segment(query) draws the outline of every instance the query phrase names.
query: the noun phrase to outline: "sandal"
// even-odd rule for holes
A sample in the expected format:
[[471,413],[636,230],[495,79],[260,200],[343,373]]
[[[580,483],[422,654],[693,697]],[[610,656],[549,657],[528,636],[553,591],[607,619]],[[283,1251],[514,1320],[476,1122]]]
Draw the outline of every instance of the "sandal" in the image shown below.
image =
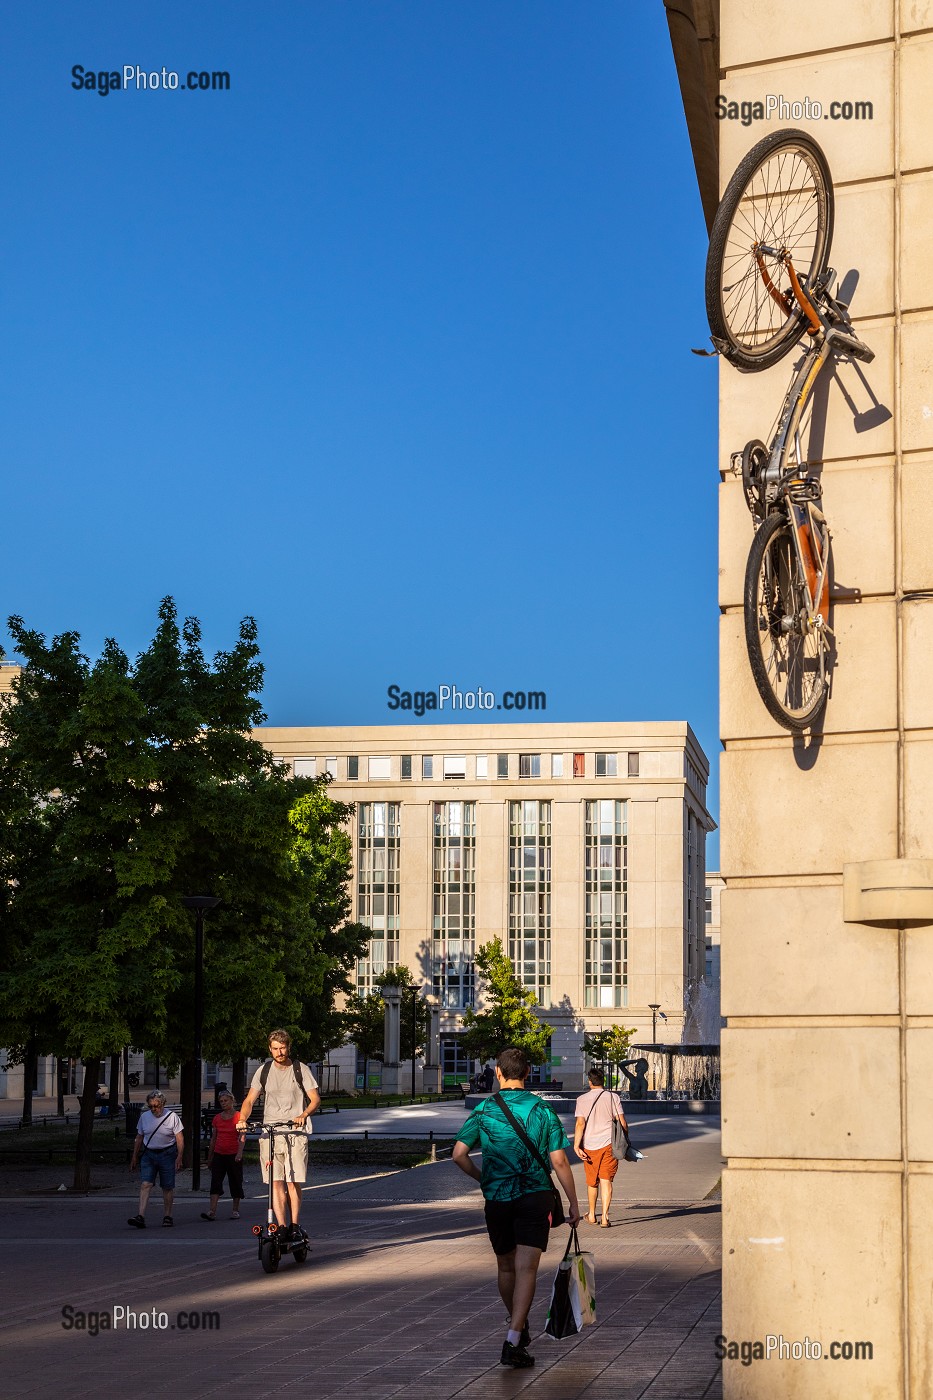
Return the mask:
[[172,1216],[167,1215],[163,1217],[162,1224],[163,1228],[172,1227],[174,1223]]
[[145,1222],[144,1217],[140,1214],[137,1215],[128,1219],[127,1224],[140,1229],[145,1228]]

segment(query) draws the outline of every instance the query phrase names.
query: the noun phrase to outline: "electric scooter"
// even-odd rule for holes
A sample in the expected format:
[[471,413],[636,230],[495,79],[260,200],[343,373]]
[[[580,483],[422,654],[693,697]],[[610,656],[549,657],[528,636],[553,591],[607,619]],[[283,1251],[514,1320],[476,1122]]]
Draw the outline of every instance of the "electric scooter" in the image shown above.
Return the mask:
[[266,1137],[269,1142],[269,1179],[267,1221],[266,1226],[256,1225],[251,1228],[258,1241],[258,1256],[265,1273],[273,1273],[277,1270],[283,1254],[291,1253],[297,1264],[304,1264],[310,1251],[309,1237],[300,1226],[298,1238],[292,1238],[290,1228],[279,1226],[275,1217],[273,1205],[273,1183],[276,1137],[287,1137],[305,1136],[304,1130],[294,1128],[291,1123],[258,1124],[255,1129],[260,1137]]

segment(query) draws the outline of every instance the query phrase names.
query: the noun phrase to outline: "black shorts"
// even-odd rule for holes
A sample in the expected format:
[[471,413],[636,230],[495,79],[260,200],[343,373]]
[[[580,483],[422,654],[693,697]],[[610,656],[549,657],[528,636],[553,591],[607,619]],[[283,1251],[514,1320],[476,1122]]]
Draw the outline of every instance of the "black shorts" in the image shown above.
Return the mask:
[[487,1231],[494,1251],[497,1255],[509,1254],[520,1244],[546,1250],[548,1244],[552,1196],[548,1189],[518,1197],[510,1201],[486,1201],[485,1214]]
[[211,1181],[210,1190],[211,1194],[218,1195],[222,1194],[225,1176],[229,1182],[231,1198],[242,1199],[244,1194],[243,1187],[243,1170],[242,1161],[237,1161],[234,1154],[221,1154],[215,1153],[211,1162]]

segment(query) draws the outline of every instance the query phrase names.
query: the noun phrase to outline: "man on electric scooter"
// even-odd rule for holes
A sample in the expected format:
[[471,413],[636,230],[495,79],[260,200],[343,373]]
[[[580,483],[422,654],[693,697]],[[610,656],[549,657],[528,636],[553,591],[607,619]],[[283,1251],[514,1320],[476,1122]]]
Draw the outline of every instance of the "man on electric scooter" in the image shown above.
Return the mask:
[[[253,1076],[249,1092],[241,1107],[237,1130],[245,1133],[250,1114],[260,1095],[264,1093],[263,1124],[289,1122],[304,1129],[305,1136],[277,1138],[273,1166],[273,1207],[278,1224],[283,1231],[286,1225],[286,1185],[292,1221],[289,1239],[300,1238],[299,1220],[301,1205],[301,1188],[307,1177],[309,1119],[321,1103],[318,1084],[308,1066],[290,1058],[291,1038],[285,1030],[273,1030],[269,1037],[270,1060],[260,1067]],[[264,1177],[269,1170],[269,1141],[264,1136],[260,1141],[260,1156]]]

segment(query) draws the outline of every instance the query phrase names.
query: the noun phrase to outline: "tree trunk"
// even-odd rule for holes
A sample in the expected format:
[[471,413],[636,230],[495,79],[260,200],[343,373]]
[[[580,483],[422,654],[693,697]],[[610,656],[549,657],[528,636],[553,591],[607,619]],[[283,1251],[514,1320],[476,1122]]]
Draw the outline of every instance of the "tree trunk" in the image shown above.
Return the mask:
[[66,1066],[66,1062],[62,1057],[58,1057],[56,1061],[57,1116],[64,1116],[65,1110],[65,1080],[67,1071]]
[[232,1062],[231,1089],[235,1101],[239,1106],[246,1096],[246,1083],[247,1061],[245,1056],[235,1058]]
[[122,1052],[123,1068],[123,1099],[124,1111],[125,1117],[130,1100],[129,1071],[129,1047],[125,1045]]
[[363,1092],[365,1093],[368,1087],[368,1069],[369,1059],[368,1054],[364,1054],[364,1064],[363,1081],[364,1079],[363,1088]]
[[32,1038],[26,1046],[23,1064],[24,1082],[23,1108],[21,1122],[22,1127],[31,1126],[33,1119],[33,1084],[35,1080],[38,1056],[36,1041]]
[[109,1119],[113,1119],[116,1115],[118,1110],[119,1096],[120,1066],[120,1053],[110,1055],[110,1070],[108,1112]]
[[80,1102],[80,1111],[73,1186],[74,1191],[87,1193],[90,1189],[90,1177],[91,1155],[95,1108],[95,1102],[101,1067],[101,1061],[99,1057],[84,1060],[84,1082]]

